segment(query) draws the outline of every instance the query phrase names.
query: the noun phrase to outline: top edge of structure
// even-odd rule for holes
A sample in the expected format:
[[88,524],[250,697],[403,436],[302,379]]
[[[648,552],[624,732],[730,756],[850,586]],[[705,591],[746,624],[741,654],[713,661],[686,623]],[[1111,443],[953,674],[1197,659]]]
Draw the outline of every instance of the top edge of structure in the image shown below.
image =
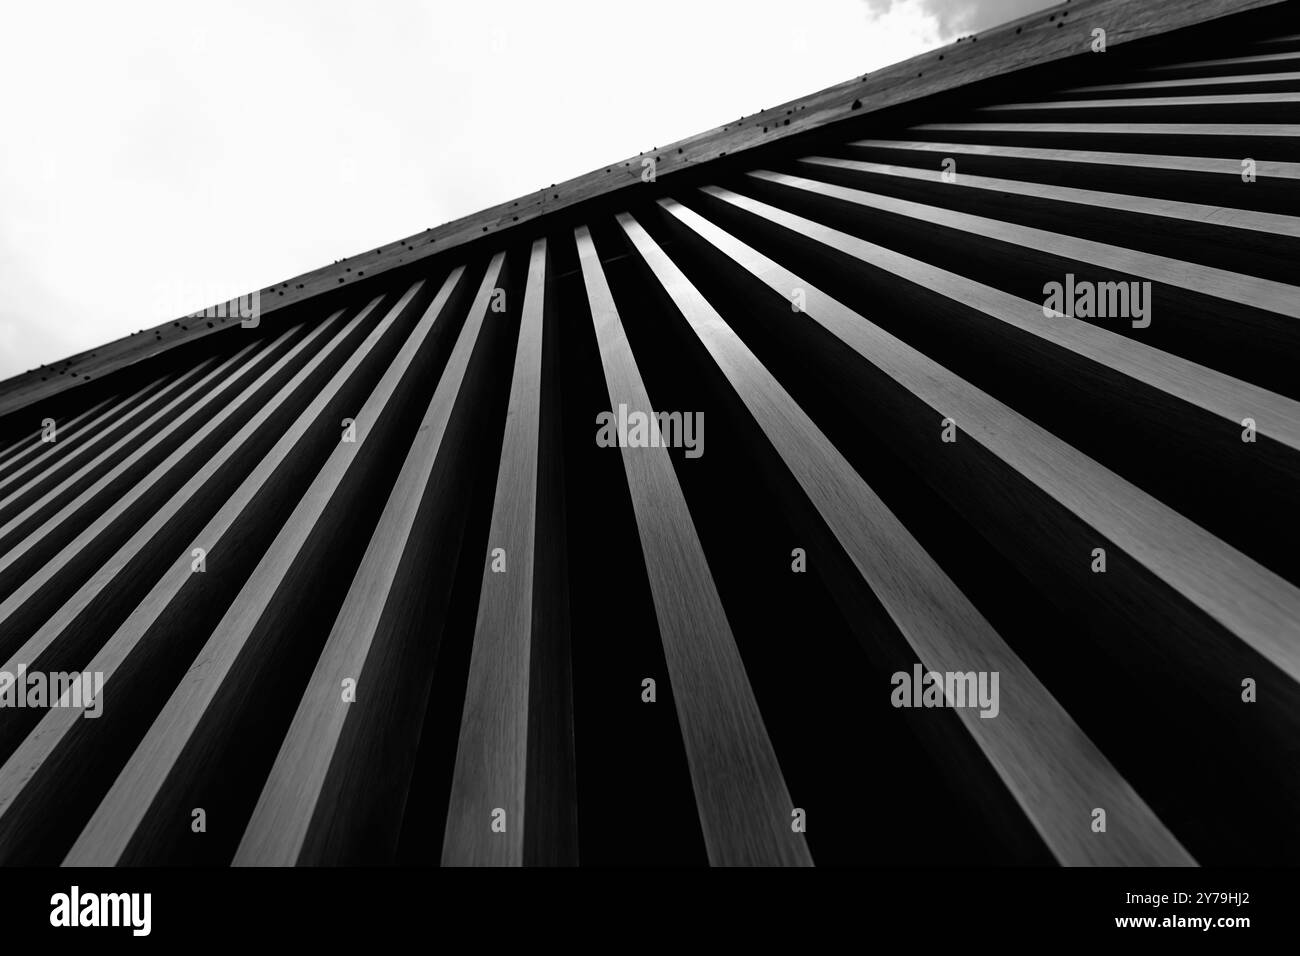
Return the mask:
[[189,317],[169,321],[0,382],[0,418],[88,382],[240,324],[240,307],[256,299],[261,316],[426,260],[489,236],[505,236],[578,204],[637,188],[652,158],[655,180],[844,120],[918,100],[984,80],[1073,56],[1089,49],[1094,28],[1104,28],[1108,48],[1251,10],[1278,5],[1284,0],[1069,0],[1062,3],[853,79],[575,177],[261,289]]

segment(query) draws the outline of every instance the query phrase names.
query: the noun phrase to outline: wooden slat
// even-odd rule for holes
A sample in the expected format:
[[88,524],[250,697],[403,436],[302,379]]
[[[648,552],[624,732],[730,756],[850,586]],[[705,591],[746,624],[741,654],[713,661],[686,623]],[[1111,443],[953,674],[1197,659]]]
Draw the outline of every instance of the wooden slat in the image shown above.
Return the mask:
[[[21,527],[28,519],[59,499],[62,494],[101,465],[117,460],[107,470],[18,543],[10,547],[0,559],[0,573],[10,567],[51,532],[135,465],[143,461],[161,444],[191,419],[209,407],[217,396],[223,395],[230,376],[257,346],[251,343],[238,353],[214,367],[185,390],[74,472],[50,488],[0,526],[0,541]],[[28,486],[15,490],[0,503],[0,507],[18,499]],[[39,476],[28,483],[35,487],[41,480]]]
[[[978,42],[957,42],[693,136],[601,167],[586,174],[301,275],[261,290],[263,318],[286,306],[425,259],[473,241],[523,226],[551,213],[625,189],[641,189],[642,158],[655,156],[657,176],[662,178],[793,135],[1015,71],[1087,53],[1091,27],[1107,28],[1109,50],[1119,49],[1127,43],[1242,12],[1270,7],[1282,0],[1073,0],[979,33]],[[96,378],[228,327],[207,328],[204,321],[183,322],[183,331],[168,323],[67,359],[67,369]],[[70,381],[41,381],[38,373],[29,373],[0,384],[0,417],[66,389]],[[1060,20],[1068,12],[1069,25]]]
[[[18,458],[38,450],[48,450],[49,443],[41,442],[43,428],[37,428],[34,433],[17,440],[0,454],[0,470],[12,467]],[[116,395],[105,399],[82,411],[70,419],[59,423],[59,434],[69,433],[76,434],[79,425],[93,416],[100,415],[110,407],[123,400],[124,396]]]
[[1225,94],[1073,100],[994,104],[976,108],[974,112],[993,112],[1039,110],[1105,108],[1117,108],[1220,105],[1227,106],[1243,106],[1290,103],[1300,103],[1300,93],[1271,93]]
[[69,445],[77,445],[88,435],[94,435],[103,423],[112,420],[113,416],[130,402],[134,396],[119,396],[104,401],[66,422],[57,424],[57,442],[41,442],[42,430],[38,430],[32,438],[20,441],[11,448],[0,465],[0,470],[13,469],[22,459],[35,454],[33,459],[0,479],[0,490],[2,490],[23,474],[44,462],[65,442]]
[[[342,741],[345,724],[364,708],[380,706],[386,689],[398,677],[390,671],[402,661],[397,655],[382,653],[386,634],[382,621],[392,602],[403,599],[397,588],[398,573],[419,511],[428,497],[437,493],[428,486],[439,456],[449,454],[443,440],[505,260],[500,252],[490,262],[448,362],[426,410],[415,441],[403,465],[328,638],[237,851],[235,865],[287,865],[349,862],[330,855],[302,856],[310,830],[346,832],[346,820],[339,820],[339,803],[321,801],[330,767],[347,767],[352,787],[368,787],[373,775],[363,771],[376,744],[370,739],[353,739],[350,747]],[[357,700],[350,704],[341,700],[340,688],[347,677],[358,680]]]
[[1294,451],[1300,452],[1300,403],[1089,322],[1050,322],[1043,319],[1041,302],[1027,300],[888,248],[842,232],[767,204],[722,189],[710,188],[706,192],[926,290],[938,293],[1020,330],[1221,418],[1226,427],[1236,428],[1244,416],[1256,417],[1269,436]]
[[[442,851],[442,865],[522,865],[525,861],[525,828],[544,824],[533,821],[526,805],[530,694],[556,693],[556,687],[530,687],[533,628],[533,592],[541,397],[546,253],[545,240],[537,240],[532,249],[489,536],[466,693]],[[490,832],[491,812],[502,807],[510,824],[505,834]],[[491,549],[504,548],[508,562],[506,574],[491,570]]]
[[[712,865],[812,864],[803,834],[791,832],[792,803],[667,450],[658,446],[621,450],[699,814],[709,859]],[[629,345],[588,228],[581,225],[574,234],[612,408],[616,413],[620,405],[653,416],[654,410]]]
[[[865,139],[852,141],[849,145],[858,147],[930,152],[948,155],[973,155],[1028,160],[1159,169],[1228,175],[1237,178],[1242,174],[1241,158],[1215,158],[1106,151],[1043,148],[946,142]],[[1262,178],[1279,178],[1300,179],[1300,163],[1282,162],[1257,159],[1257,177]]]
[[[60,633],[126,567],[167,523],[185,509],[219,470],[258,432],[272,415],[362,319],[361,312],[341,328],[342,333],[331,346],[316,355],[218,451],[211,456],[114,554],[13,654],[7,666],[12,674],[20,664],[32,665],[45,652]],[[276,379],[295,358],[320,338],[341,330],[335,325],[343,313],[341,309],[313,330],[226,405],[203,428],[169,456],[84,529],[0,604],[0,633],[5,630],[12,615],[62,571],[201,442],[256,394],[264,385]]]
[[[65,858],[65,865],[111,865],[117,862],[146,819],[178,760],[236,664],[237,659],[357,455],[366,449],[371,429],[366,426],[379,418],[438,318],[460,275],[449,278],[355,417],[358,424],[356,442],[339,442],[287,519],[244,586]],[[424,283],[418,281],[389,312],[392,319],[399,315]]]
[[[787,297],[791,288],[805,289],[809,303],[806,313],[936,411],[936,418],[952,417],[966,433],[1096,531],[1099,538],[1111,541],[1183,598],[1276,665],[1293,680],[1300,681],[1300,590],[1011,408],[973,386],[918,351],[706,221],[691,218],[690,224],[726,252],[741,256],[768,285]],[[721,188],[707,187],[708,193],[795,231],[816,238],[816,223]]]
[[[983,176],[962,172],[956,183],[961,187],[1082,205],[1119,212],[1155,216],[1191,222],[1300,238],[1300,217],[1167,199],[1157,199],[1134,195]],[[941,182],[941,170],[916,168],[846,159],[814,156],[800,159],[804,163],[873,174],[931,182]]]
[[1051,123],[1037,122],[1003,123],[964,122],[960,123],[931,123],[914,125],[913,130],[1000,132],[1028,134],[1059,133],[1087,136],[1118,134],[1127,135],[1176,135],[1293,138],[1300,137],[1300,124],[1240,123]]
[[[233,367],[236,357],[232,356],[223,362],[208,360],[173,384],[167,394],[158,394],[148,406],[143,405],[122,417],[121,424],[131,428],[117,427],[112,441],[78,446],[51,469],[57,481],[52,481],[50,473],[29,475],[27,480],[9,487],[0,500],[0,511],[32,492],[43,488],[44,494],[19,514],[10,516],[0,528],[0,538],[11,531],[16,521],[24,519],[101,465],[110,462],[127,449],[137,447],[139,440],[153,433],[158,426],[166,427],[172,416],[185,409],[189,401],[202,394]],[[69,471],[69,465],[87,458],[75,471]],[[251,342],[244,352],[254,347]]]
[[86,429],[78,432],[77,440],[64,445],[60,441],[36,446],[43,452],[29,463],[0,481],[0,490],[7,489],[5,500],[32,487],[37,479],[29,478],[21,486],[17,482],[39,465],[45,470],[44,480],[48,481],[50,474],[60,472],[72,463],[84,457],[91,451],[101,451],[109,445],[100,438],[112,435],[135,416],[158,400],[167,392],[197,372],[192,369],[179,376],[165,376],[143,385],[131,394],[124,396],[109,409],[94,419]]
[[8,461],[25,450],[31,450],[29,443],[40,443],[41,430],[39,428],[33,437],[27,438],[21,438],[17,440],[2,452],[0,452],[0,468],[4,468]]
[[[983,139],[1106,147],[1110,151],[869,139],[854,146],[916,152],[884,163],[809,157],[821,177],[906,195],[920,202],[757,170],[765,203],[709,186],[696,213],[640,182],[640,157],[263,291],[264,314],[317,295],[309,329],[274,325],[255,336],[195,343],[234,324],[131,337],[66,363],[72,374],[0,383],[0,426],[11,437],[64,389],[97,377],[90,396],[161,374],[153,384],[79,414],[53,449],[14,444],[0,453],[1,670],[82,668],[105,675],[103,721],[57,706],[0,720],[0,863],[206,862],[304,865],[430,859],[441,823],[443,864],[577,863],[568,609],[566,534],[603,512],[565,513],[564,485],[588,495],[603,472],[559,425],[602,374],[611,403],[653,414],[643,372],[674,354],[628,332],[686,334],[698,387],[740,431],[743,455],[791,510],[769,518],[832,549],[802,589],[771,573],[773,617],[799,613],[789,598],[828,590],[840,613],[816,618],[832,639],[861,638],[872,668],[900,655],[935,670],[999,672],[1006,695],[996,721],[970,710],[896,719],[925,732],[916,767],[957,758],[971,785],[958,802],[1031,857],[1073,864],[1186,864],[1230,855],[1265,828],[1248,820],[1217,832],[1188,813],[1181,791],[1226,786],[1163,755],[1153,769],[1089,693],[1087,674],[1111,691],[1173,659],[1174,684],[1114,712],[1139,727],[1162,720],[1152,702],[1209,705],[1212,718],[1188,717],[1218,748],[1234,739],[1235,661],[1264,668],[1259,749],[1233,766],[1263,772],[1262,812],[1282,816],[1296,778],[1273,765],[1300,695],[1300,590],[1214,534],[1293,574],[1279,529],[1232,523],[1207,489],[1173,488],[1183,465],[1205,463],[1209,488],[1236,483],[1274,505],[1300,460],[1300,403],[1150,346],[1168,337],[1210,363],[1219,325],[1124,336],[1092,323],[1043,320],[1041,305],[950,270],[1005,284],[1020,257],[1057,257],[1159,282],[1167,295],[1278,334],[1300,307],[1291,275],[1195,254],[1218,268],[1137,252],[1091,230],[1160,216],[1173,237],[1259,245],[1259,233],[1300,237],[1296,217],[1217,206],[1206,174],[1241,176],[1235,150],[1287,153],[1300,124],[1089,123],[1087,110],[1221,105],[1207,115],[1283,118],[1300,93],[1199,96],[1300,79],[1247,63],[1229,77],[1159,78],[1087,52],[1092,26],[1105,26],[1112,44],[1268,2],[1264,0],[1083,0],[911,61],[654,152],[660,177],[844,120],[837,146],[873,111],[1057,58],[1099,63],[1092,87],[1056,90],[1090,71],[1067,66],[1022,89],[1061,101],[1001,105],[1075,122],[929,125]],[[812,865],[805,837],[790,830],[791,785],[816,807],[866,778],[817,770],[797,713],[817,697],[810,670],[786,696],[779,655],[737,640],[732,627],[769,616],[731,601],[737,580],[704,545],[743,519],[723,498],[737,463],[701,467],[657,447],[596,451],[614,472],[630,572],[648,585],[677,713],[638,709],[652,727],[678,727],[710,863]],[[628,212],[616,217],[620,264],[607,271],[586,225],[556,257],[578,270],[549,277],[546,242],[534,245],[518,316],[489,316],[488,295],[520,278],[501,234],[563,210],[564,230],[605,213],[624,184],[674,242],[661,245]],[[898,338],[742,241],[747,236],[794,265],[827,256],[828,282],[868,281],[891,324],[911,305],[941,310]],[[1078,164],[1057,170],[986,161],[962,199],[921,166],[938,153]],[[1059,601],[1081,617],[1066,627],[1085,653],[1134,657],[1110,686],[1100,663],[1034,641]],[[431,257],[465,248],[490,263],[472,305],[459,267],[438,291],[412,279]],[[595,760],[583,792],[600,804],[636,771]],[[608,756],[629,727],[596,717],[584,729],[584,752]],[[1035,229],[1004,220],[997,196],[1066,214]],[[1175,172],[1135,176],[1171,200],[1095,189],[1086,164],[1108,188],[1122,190],[1115,167]],[[578,608],[579,648],[596,649],[613,604]],[[895,449],[859,476],[852,463],[872,450],[847,431],[857,425]],[[590,309],[592,326],[563,331],[542,301]],[[916,437],[944,416],[958,420],[963,442],[953,448]],[[1243,447],[1239,476],[1228,447],[1249,415],[1266,443]],[[1119,573],[1089,580],[1085,552],[1104,542]],[[1116,433],[1088,431],[1087,410],[1134,414]],[[856,217],[875,244],[794,214],[804,207],[839,224]],[[209,806],[217,829],[202,841],[188,837],[190,807]],[[984,251],[968,264],[927,250],[926,237]],[[617,843],[616,815],[594,810],[589,838]],[[997,346],[1005,377],[986,387],[977,355]],[[689,805],[670,850],[699,853]],[[1257,175],[1300,179],[1300,163],[1258,161]],[[339,445],[331,420],[357,415],[359,444]],[[1245,378],[1266,347],[1220,359]],[[579,656],[575,678],[599,681],[601,654]],[[190,574],[190,546],[207,548],[210,575]],[[1091,833],[1089,810],[1107,806],[1111,833]],[[74,395],[49,405],[70,417],[92,401]],[[942,343],[944,315],[973,353]],[[340,699],[342,678],[360,678],[359,700]],[[1043,593],[1008,593],[997,571]],[[796,285],[807,303],[797,315],[782,307]],[[481,482],[496,474],[490,526]],[[369,307],[345,323],[341,309],[373,295]],[[492,573],[493,548],[507,550],[509,572]],[[504,834],[490,828],[494,808],[508,810]],[[1088,406],[1070,411],[1054,382]],[[1286,387],[1266,361],[1259,380]],[[509,386],[503,372],[519,317]],[[819,650],[823,665],[858,660]]]
[[[0,769],[0,863],[6,860],[21,837],[34,800],[15,807],[17,799],[29,790],[38,794],[44,786],[59,787],[58,775],[69,767],[57,757],[80,717],[73,708],[52,708]],[[251,501],[261,492],[372,350],[377,346],[418,289],[418,283],[397,303],[342,366],[214,516],[194,538],[212,553]],[[114,693],[113,676],[192,577],[188,550],[175,561],[83,670],[103,673],[103,694]],[[365,317],[379,305],[383,297],[376,297],[362,310]],[[48,765],[56,769],[47,774]]]
[[[1003,706],[996,719],[983,719],[972,709],[959,709],[960,719],[1054,854],[1063,864],[1192,864],[1192,858],[1026,666],[724,320],[630,215],[618,217],[625,231],[804,490],[925,667],[942,672],[998,672]],[[821,316],[832,309],[848,312],[816,289],[673,200],[662,200],[660,205],[772,288],[807,290],[809,316],[838,335],[841,323]],[[1110,818],[1121,820],[1107,840],[1097,841],[1085,823],[1094,806],[1116,807]],[[853,316],[864,326],[878,333],[864,318]]]
[[756,178],[961,231],[987,239],[992,239],[1134,275],[1212,297],[1293,317],[1300,317],[1300,287],[1114,245],[905,200],[765,170],[748,174]]

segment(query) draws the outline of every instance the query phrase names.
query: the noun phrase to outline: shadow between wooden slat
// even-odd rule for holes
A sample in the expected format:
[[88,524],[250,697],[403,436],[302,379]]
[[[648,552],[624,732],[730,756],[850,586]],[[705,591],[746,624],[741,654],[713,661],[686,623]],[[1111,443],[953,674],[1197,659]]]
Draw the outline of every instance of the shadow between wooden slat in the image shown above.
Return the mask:
[[[10,546],[0,561],[0,575],[30,548],[140,462],[146,461],[151,453],[224,394],[231,375],[255,348],[255,343],[219,364],[184,391],[72,474],[47,490],[0,526],[0,541],[19,532],[29,519],[40,516],[48,506],[59,507],[56,513],[46,518],[38,528],[32,528],[21,542]],[[15,500],[26,489],[17,489],[0,507]],[[73,496],[60,507],[57,503],[68,496]],[[97,471],[103,465],[109,466],[103,472]]]
[[[1188,601],[1295,680],[1300,680],[1300,592],[1293,585],[1198,527],[1160,502],[964,380],[679,203],[667,203],[668,210],[787,299],[794,288],[805,290],[808,315],[935,410],[937,417],[951,416],[959,427],[1097,531],[1098,535],[1125,550]],[[727,190],[709,186],[707,193],[760,214],[786,220],[786,227],[800,230],[806,221]]]
[[[114,725],[117,712],[108,705],[96,721],[83,721],[77,711],[66,708],[51,709],[0,768],[0,863],[26,861],[41,852],[39,839],[53,825],[46,817],[52,805],[60,804],[59,794],[83,773],[79,755],[84,747],[95,746],[95,735]],[[310,438],[321,416],[380,345],[417,290],[413,287],[387,314],[331,378],[193,540],[207,549],[210,560],[220,556],[223,544],[236,549],[237,542],[226,542],[226,536],[253,502],[281,476],[281,468]],[[137,670],[147,669],[156,653],[157,626],[177,600],[184,601],[195,580],[188,546],[83,669],[102,674],[105,699],[110,702],[122,679],[113,680],[120,672],[130,675],[125,684],[145,678]],[[382,297],[376,297],[362,310],[361,321],[381,304]]]
[[[545,240],[537,240],[532,247],[490,532],[475,630],[475,635],[442,851],[442,865],[521,865],[530,862],[525,836],[535,845],[556,848],[548,862],[576,862],[576,831],[563,804],[573,799],[561,783],[572,775],[572,705],[564,679],[536,683],[539,657],[555,646],[567,647],[567,636],[539,629],[535,603],[554,599],[535,590],[538,555],[546,555],[546,542],[538,546],[539,467],[543,396],[543,358],[547,257]],[[530,776],[529,765],[540,757],[529,750],[538,746],[538,698],[553,697],[550,706],[561,722],[554,734],[570,746],[541,754],[540,759],[560,764]],[[492,832],[492,812],[503,808],[509,825],[504,833]],[[497,547],[507,563],[503,574],[494,566]]]
[[[943,142],[873,139],[851,141],[850,146],[932,152],[953,155],[967,154],[1018,159],[1198,172],[1228,175],[1238,179],[1242,171],[1241,159],[1066,149],[1058,149]],[[1259,159],[1257,163],[1257,177],[1300,179],[1300,163],[1279,162]]]
[[[287,519],[241,591],[65,858],[66,865],[102,865],[116,863],[128,850],[147,857],[152,841],[167,842],[168,832],[187,825],[188,809],[171,806],[175,791],[168,786],[174,778],[187,787],[206,771],[202,753],[214,746],[212,737],[231,721],[242,700],[241,684],[260,668],[259,660],[276,649],[270,634],[282,635],[289,622],[276,622],[269,633],[262,626],[263,617],[297,561],[314,537],[318,524],[352,464],[363,457],[380,453],[371,448],[370,436],[436,322],[459,277],[459,271],[449,278],[355,417],[356,442],[338,441],[326,462]],[[391,310],[392,319],[401,314],[424,283],[416,282]],[[263,639],[255,645],[248,644],[256,631]]]
[[[132,396],[119,396],[105,400],[64,423],[57,423],[57,441],[44,443],[41,438],[44,429],[38,430],[33,437],[20,440],[0,458],[0,491],[14,480],[29,469],[44,461],[60,447],[60,442],[66,442],[63,448],[81,443],[87,435],[94,435],[103,422],[111,419],[112,415],[130,402]],[[38,452],[33,460],[21,466],[20,461]]]
[[[794,807],[751,690],[742,662],[667,451],[658,447],[620,449],[632,500],[709,858],[713,865],[810,865],[812,861],[802,834],[792,832],[791,815]],[[624,333],[589,230],[584,225],[575,231],[581,267],[614,414],[623,404],[631,411],[655,414]]]
[[[401,722],[389,707],[404,661],[395,645],[402,640],[408,592],[413,586],[439,590],[443,607],[450,590],[450,574],[423,585],[403,573],[404,559],[428,501],[443,513],[462,508],[459,497],[433,480],[441,461],[459,450],[447,434],[454,407],[468,387],[472,359],[497,286],[506,255],[499,253],[490,262],[448,362],[340,610],[235,855],[235,865],[343,864],[391,855],[401,818],[394,806],[377,807],[366,797],[377,781],[394,777],[384,757],[395,751],[408,779],[415,749],[412,733],[417,725],[410,715],[424,712],[422,699]],[[356,681],[356,702],[344,701],[340,689],[348,678]],[[382,846],[358,846],[362,832],[371,845],[383,830]],[[370,717],[369,732],[346,733]],[[420,635],[423,643],[438,640],[438,634]]]
[[1159,282],[1201,294],[1300,319],[1300,287],[1258,278],[1104,243],[909,201],[793,176],[763,170],[750,173],[752,177],[859,205],[911,217],[931,223],[1081,261]]
[[[965,726],[1059,860],[1068,864],[1189,864],[1194,861],[1014,653],[712,307],[631,216],[623,214],[620,223],[761,427],[926,667],[943,672],[999,672],[1003,704],[997,717],[987,720],[968,708],[959,711]],[[661,205],[767,283],[784,285],[781,269],[673,200],[662,200]],[[1095,806],[1116,807],[1114,839],[1096,840],[1087,823]],[[822,295],[803,283],[809,294],[809,314],[815,318]]]
[[163,527],[185,509],[224,464],[232,458],[312,372],[361,322],[361,313],[340,326],[341,310],[319,325],[220,410],[188,443],[175,451],[102,514],[0,604],[0,634],[8,628],[11,617],[79,555],[85,552],[125,511],[188,454],[191,448],[233,415],[266,384],[275,380],[280,373],[320,338],[329,339],[339,332],[343,333],[327,348],[315,356],[213,456],[175,492],[79,589],[43,622],[39,630],[27,639],[4,666],[13,669],[23,664],[34,669],[54,641],[148,544]]
[[[1229,228],[1258,231],[1272,234],[1300,237],[1300,217],[1204,204],[1146,197],[961,173],[957,181],[962,188],[972,188],[1016,196],[1033,197],[1130,213],[1162,217]],[[928,182],[942,182],[941,171],[820,156],[802,158],[803,163]]]

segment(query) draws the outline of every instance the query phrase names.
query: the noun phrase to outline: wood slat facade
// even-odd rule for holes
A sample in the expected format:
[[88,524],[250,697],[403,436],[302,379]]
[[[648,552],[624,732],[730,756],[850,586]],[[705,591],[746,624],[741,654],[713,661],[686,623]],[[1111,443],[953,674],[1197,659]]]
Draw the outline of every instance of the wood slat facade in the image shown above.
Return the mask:
[[[1062,6],[656,152],[658,178],[642,182],[640,158],[263,291],[260,323],[204,319],[131,338],[0,385],[0,673],[92,675],[97,715],[51,697],[0,707],[0,864],[339,865],[1293,864],[1300,860],[1300,559],[1294,546],[1300,497],[1300,47],[1293,3],[1087,0]],[[917,706],[898,680],[927,672],[995,678],[995,705]],[[1091,49],[1096,26],[1115,50]]]

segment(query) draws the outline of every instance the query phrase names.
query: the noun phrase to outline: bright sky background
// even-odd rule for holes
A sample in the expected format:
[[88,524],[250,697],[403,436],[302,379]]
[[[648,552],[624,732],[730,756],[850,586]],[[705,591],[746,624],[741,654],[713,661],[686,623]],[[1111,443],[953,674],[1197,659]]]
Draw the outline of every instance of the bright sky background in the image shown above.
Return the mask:
[[0,70],[0,378],[4,378],[596,168],[881,67],[1048,5],[1052,0],[521,0],[288,0],[62,0],[56,3],[0,0],[4,39]]

